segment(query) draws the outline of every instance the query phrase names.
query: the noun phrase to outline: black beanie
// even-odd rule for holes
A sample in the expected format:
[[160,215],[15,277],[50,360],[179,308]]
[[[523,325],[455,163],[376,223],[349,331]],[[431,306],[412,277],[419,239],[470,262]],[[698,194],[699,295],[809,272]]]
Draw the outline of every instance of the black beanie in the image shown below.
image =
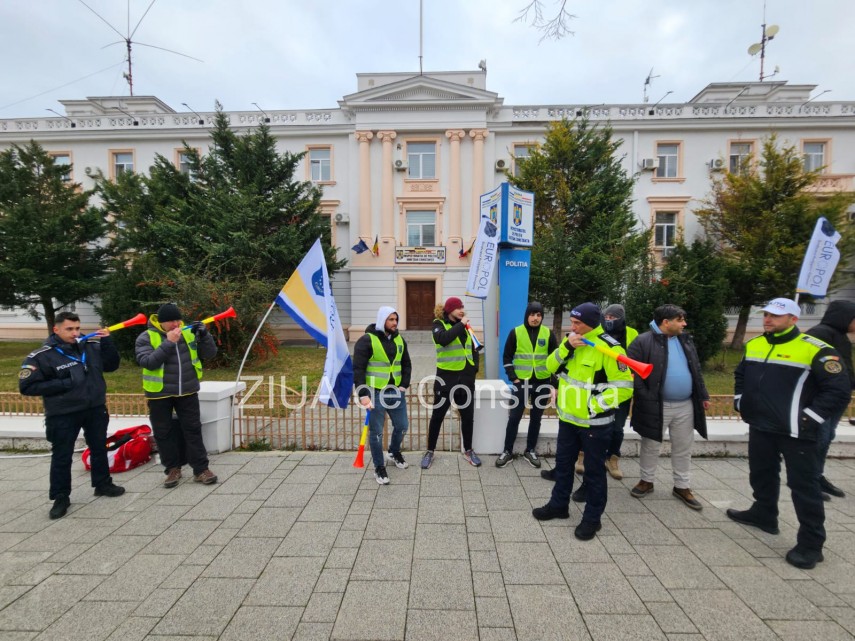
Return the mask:
[[166,303],[159,308],[157,314],[157,319],[159,323],[182,320],[183,317],[179,308],[174,303]]
[[586,302],[573,308],[570,313],[572,316],[593,329],[600,325],[601,319],[600,310],[598,306],[590,302]]

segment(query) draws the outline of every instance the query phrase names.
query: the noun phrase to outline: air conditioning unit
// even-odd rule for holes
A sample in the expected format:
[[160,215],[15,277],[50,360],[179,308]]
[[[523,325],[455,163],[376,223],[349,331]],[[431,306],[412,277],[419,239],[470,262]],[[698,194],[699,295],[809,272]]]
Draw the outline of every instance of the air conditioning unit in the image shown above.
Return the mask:
[[337,213],[334,218],[336,224],[345,224],[349,223],[349,215],[345,213]]
[[399,171],[405,171],[408,169],[408,165],[406,161],[402,159],[396,159],[393,163],[395,169]]
[[642,160],[641,166],[643,170],[654,170],[658,169],[659,165],[659,158],[646,158]]
[[495,169],[498,173],[499,172],[505,171],[508,167],[509,162],[504,159],[500,159],[495,162]]
[[725,160],[722,158],[716,158],[709,161],[710,171],[723,171],[726,166]]

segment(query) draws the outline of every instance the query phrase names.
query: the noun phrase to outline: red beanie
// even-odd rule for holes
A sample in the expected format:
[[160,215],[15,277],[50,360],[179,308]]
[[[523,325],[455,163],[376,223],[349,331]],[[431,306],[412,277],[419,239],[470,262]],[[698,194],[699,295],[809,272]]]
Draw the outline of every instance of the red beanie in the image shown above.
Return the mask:
[[454,311],[465,307],[461,299],[456,297],[449,297],[446,301],[443,307],[444,312],[447,315]]

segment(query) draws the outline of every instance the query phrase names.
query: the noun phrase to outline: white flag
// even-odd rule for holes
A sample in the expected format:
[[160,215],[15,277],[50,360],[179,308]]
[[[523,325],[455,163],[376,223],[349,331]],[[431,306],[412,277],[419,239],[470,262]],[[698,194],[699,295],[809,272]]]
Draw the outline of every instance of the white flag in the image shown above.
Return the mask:
[[840,253],[836,246],[841,236],[826,218],[820,217],[817,222],[803,262],[797,285],[796,292],[807,294],[819,298],[826,295],[833,274],[840,258]]
[[499,235],[497,226],[487,218],[482,218],[477,236],[468,278],[466,295],[485,300],[488,294],[498,256]]

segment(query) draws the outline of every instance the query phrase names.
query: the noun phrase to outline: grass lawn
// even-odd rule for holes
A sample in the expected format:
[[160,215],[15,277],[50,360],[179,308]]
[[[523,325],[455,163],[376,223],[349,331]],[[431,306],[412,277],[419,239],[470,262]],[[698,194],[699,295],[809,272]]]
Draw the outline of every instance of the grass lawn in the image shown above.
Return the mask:
[[[282,346],[277,357],[263,363],[245,366],[242,376],[275,376],[278,382],[279,376],[285,376],[289,386],[298,386],[302,376],[306,375],[308,388],[314,388],[320,380],[324,366],[325,350],[317,347],[297,346]],[[18,391],[18,371],[23,360],[29,352],[41,345],[40,340],[30,342],[0,342],[0,392]],[[109,393],[142,393],[141,370],[134,361],[125,359],[117,371],[105,375]],[[237,373],[237,366],[233,368],[205,369],[205,380],[234,380]]]

